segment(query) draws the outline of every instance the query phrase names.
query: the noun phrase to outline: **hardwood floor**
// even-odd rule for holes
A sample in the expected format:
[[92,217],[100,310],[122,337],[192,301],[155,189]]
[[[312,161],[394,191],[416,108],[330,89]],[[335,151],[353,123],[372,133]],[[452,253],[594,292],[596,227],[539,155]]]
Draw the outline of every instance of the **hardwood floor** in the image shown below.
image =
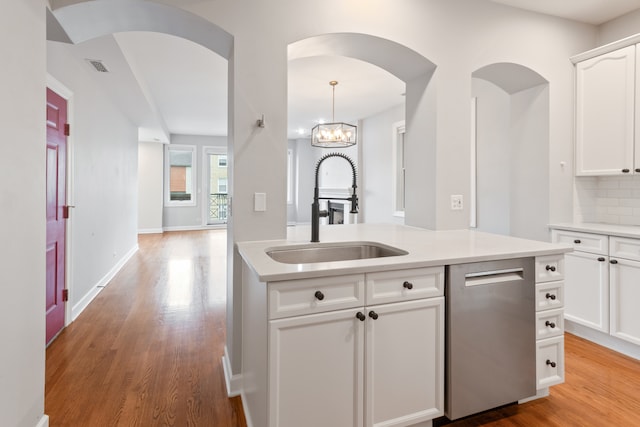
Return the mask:
[[595,426],[635,427],[640,426],[640,361],[620,354],[568,333],[565,336],[565,383],[550,388],[550,396],[520,405],[511,405],[450,423],[443,420],[433,425],[445,425],[449,427],[491,426],[554,427],[582,427]]
[[226,262],[226,230],[168,233],[161,235],[141,235],[139,241],[140,250],[112,281],[85,310],[47,349],[45,411],[52,427],[146,426],[207,426],[234,427],[246,425],[239,398],[227,399],[221,362],[225,340]]
[[[221,230],[193,232],[179,232],[139,236],[140,250],[95,300],[47,349],[45,411],[50,417],[50,427],[153,426],[185,426],[242,427],[246,425],[239,398],[227,399],[221,363],[225,338],[226,266],[226,232]],[[433,425],[464,426],[626,426],[640,426],[640,362],[568,334],[565,339],[566,365],[566,383],[551,388],[550,397],[520,405],[511,405],[451,423],[440,419]]]

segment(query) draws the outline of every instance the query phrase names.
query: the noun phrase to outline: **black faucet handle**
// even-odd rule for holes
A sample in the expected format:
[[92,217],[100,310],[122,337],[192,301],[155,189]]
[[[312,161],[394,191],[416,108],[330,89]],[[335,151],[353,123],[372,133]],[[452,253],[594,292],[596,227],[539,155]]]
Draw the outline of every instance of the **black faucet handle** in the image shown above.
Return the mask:
[[353,214],[357,214],[358,212],[358,198],[355,193],[347,200],[350,200],[351,204],[351,208],[350,213]]

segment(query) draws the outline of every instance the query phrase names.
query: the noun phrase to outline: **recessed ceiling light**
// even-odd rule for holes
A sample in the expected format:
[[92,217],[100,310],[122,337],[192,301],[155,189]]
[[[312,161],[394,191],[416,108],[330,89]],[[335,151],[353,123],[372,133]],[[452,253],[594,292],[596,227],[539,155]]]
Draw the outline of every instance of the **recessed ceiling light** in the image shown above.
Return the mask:
[[305,131],[305,129],[301,128],[298,129],[298,134],[303,135],[304,135]]

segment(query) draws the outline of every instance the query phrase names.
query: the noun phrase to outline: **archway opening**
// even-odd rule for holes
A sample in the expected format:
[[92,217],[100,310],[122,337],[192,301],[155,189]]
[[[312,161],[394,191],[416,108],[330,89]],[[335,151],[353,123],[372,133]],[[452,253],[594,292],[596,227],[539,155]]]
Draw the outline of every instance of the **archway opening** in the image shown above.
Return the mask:
[[[295,209],[289,209],[289,220],[305,223],[309,218],[312,176],[301,175],[303,171],[313,170],[312,164],[326,151],[309,147],[309,131],[323,114],[318,113],[306,118],[301,136],[291,135],[298,129],[298,111],[291,111],[302,107],[295,102],[296,94],[291,82],[300,80],[300,69],[313,69],[313,89],[316,97],[329,94],[327,82],[338,79],[336,75],[346,74],[345,87],[339,87],[336,111],[341,103],[350,103],[347,108],[349,119],[357,120],[360,127],[358,145],[343,150],[354,158],[358,167],[360,210],[357,222],[393,222],[434,228],[435,222],[435,107],[435,92],[427,90],[436,66],[425,57],[401,44],[371,35],[351,33],[334,33],[307,38],[289,45],[289,107],[290,149],[294,150],[298,173],[294,174],[295,184],[291,185],[297,192]],[[343,175],[342,164],[337,161],[334,170],[330,164],[324,164],[320,184],[330,195],[341,196],[335,189]],[[372,96],[386,97],[387,105],[371,111],[371,101],[365,106],[355,101]],[[397,139],[394,146],[394,134],[401,124],[405,163],[398,160]],[[408,200],[402,199],[402,212],[398,210],[398,191],[404,191]],[[348,84],[356,85],[363,95],[350,94]],[[354,73],[344,72],[344,68],[354,68]],[[405,168],[398,172],[398,164]],[[402,180],[402,185],[396,185],[397,180]]]
[[476,172],[472,176],[472,223],[478,230],[544,241],[550,239],[547,227],[549,215],[549,86],[547,80],[534,71],[522,65],[510,63],[496,63],[481,68],[472,73],[472,120],[476,123],[472,128],[472,168]]

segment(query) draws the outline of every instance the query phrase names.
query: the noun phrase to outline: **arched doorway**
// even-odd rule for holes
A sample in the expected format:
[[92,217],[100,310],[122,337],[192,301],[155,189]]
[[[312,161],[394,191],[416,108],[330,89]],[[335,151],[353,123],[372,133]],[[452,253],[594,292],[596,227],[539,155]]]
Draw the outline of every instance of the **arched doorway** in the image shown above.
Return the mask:
[[[290,44],[288,48],[288,58],[290,62],[313,57],[344,57],[365,62],[388,72],[405,84],[405,98],[404,105],[406,121],[405,129],[406,165],[405,181],[407,198],[405,206],[405,224],[435,229],[435,148],[436,144],[435,93],[430,85],[436,67],[434,63],[415,51],[394,41],[366,34],[354,33],[333,33],[306,38]],[[388,180],[392,180],[392,165],[388,164],[386,168],[375,168],[376,173],[388,174]],[[368,193],[366,176],[368,167],[365,163],[364,168],[365,181],[358,184],[362,192]],[[392,158],[391,141],[392,130],[389,126],[388,135],[389,139],[387,159]],[[390,217],[393,211],[391,193],[384,200],[388,200]],[[358,157],[364,158],[359,150]],[[369,146],[365,141],[362,146]]]
[[537,240],[548,241],[549,195],[549,89],[547,80],[529,68],[515,63],[494,63],[481,68],[472,73],[472,107],[475,123],[472,151],[475,155],[476,174],[472,178],[472,190],[476,195],[476,209],[472,216],[479,230]]
[[[159,35],[188,42],[192,45],[221,57],[230,64],[232,55],[233,37],[212,22],[178,8],[148,1],[122,2],[84,1],[70,4],[48,12],[48,39],[74,44],[74,48],[83,44],[120,34],[136,32]],[[76,289],[75,295],[88,303],[95,294],[90,294],[84,289]],[[75,288],[94,286],[95,280],[77,280],[80,284]],[[127,228],[127,236],[134,236],[135,224]],[[133,141],[135,137],[131,134],[126,137]],[[113,257],[119,256],[114,248]],[[160,160],[162,160],[162,150],[160,150]],[[88,297],[82,298],[85,292]],[[201,150],[197,150],[197,154],[201,154]],[[70,287],[75,286],[70,282]],[[131,152],[133,159],[135,154]],[[130,182],[131,187],[135,184]]]

